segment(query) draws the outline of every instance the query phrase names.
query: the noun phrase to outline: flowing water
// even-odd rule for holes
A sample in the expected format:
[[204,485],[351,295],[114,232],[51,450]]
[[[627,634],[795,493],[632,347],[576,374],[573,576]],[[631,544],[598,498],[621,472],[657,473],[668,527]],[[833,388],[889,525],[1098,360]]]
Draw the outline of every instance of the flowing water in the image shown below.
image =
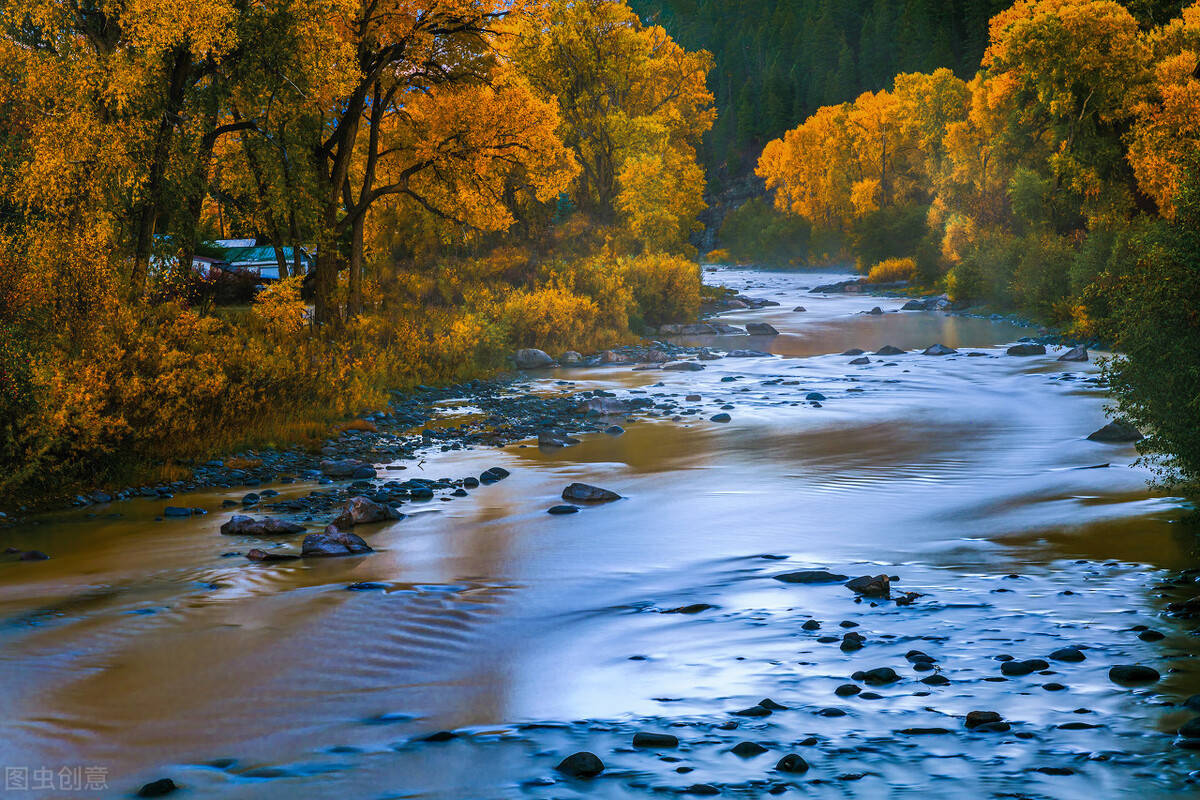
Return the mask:
[[[727,796],[1096,798],[1197,796],[1190,776],[1200,757],[1173,745],[1174,728],[1192,716],[1179,703],[1200,689],[1195,641],[1185,624],[1165,617],[1159,583],[1168,571],[1195,565],[1197,547],[1176,499],[1148,491],[1133,448],[1085,440],[1105,419],[1097,365],[1005,356],[1003,345],[1031,332],[1008,322],[898,310],[898,299],[809,294],[805,288],[840,276],[725,269],[705,277],[782,305],[722,315],[729,323],[770,322],[782,335],[684,340],[721,349],[759,348],[777,356],[712,360],[702,372],[637,371],[617,366],[556,371],[534,383],[548,393],[599,388],[676,401],[686,414],[627,423],[624,436],[586,435],[578,446],[550,451],[534,445],[440,453],[404,474],[460,477],[503,465],[512,477],[451,501],[409,505],[406,520],[359,529],[378,552],[364,557],[256,564],[234,555],[264,542],[219,535],[220,503],[245,489],[191,495],[182,502],[212,510],[208,516],[157,522],[163,502],[135,500],[0,532],[0,545],[45,550],[51,561],[0,563],[0,765],[36,769],[89,766],[103,770],[108,796],[122,796],[156,777],[170,776],[193,796],[224,798],[596,798],[669,795],[706,783]],[[913,605],[860,602],[843,586],[783,584],[772,576],[801,569],[898,576],[897,589],[922,593]],[[566,484],[577,480],[613,489],[626,499],[563,517],[546,514]],[[1004,680],[996,655],[1038,659],[1068,645],[1083,647],[1087,660]],[[938,359],[911,352],[852,367],[845,348],[922,348],[937,341],[964,352]],[[852,698],[833,693],[857,670],[893,666],[902,680]],[[591,781],[563,777],[553,766],[577,749],[596,752],[608,769]],[[1151,664],[1164,678],[1133,689],[1108,680],[1113,664]],[[961,718],[970,710],[995,710],[1013,725],[1009,733],[968,733]],[[934,656],[949,685],[929,687],[904,657],[915,648]],[[673,732],[678,749],[634,749],[635,731]],[[730,715],[767,697],[789,708],[761,719]],[[771,769],[789,751],[812,764],[803,776]],[[846,653],[838,645],[849,626],[867,638],[862,650]],[[768,752],[744,759],[728,751],[741,740],[759,742]],[[54,790],[13,790],[11,797],[74,795]],[[665,613],[694,603],[713,606],[696,614]],[[383,584],[372,591],[346,591],[362,580]],[[725,406],[731,423],[708,421]],[[287,495],[317,487],[277,486]]]

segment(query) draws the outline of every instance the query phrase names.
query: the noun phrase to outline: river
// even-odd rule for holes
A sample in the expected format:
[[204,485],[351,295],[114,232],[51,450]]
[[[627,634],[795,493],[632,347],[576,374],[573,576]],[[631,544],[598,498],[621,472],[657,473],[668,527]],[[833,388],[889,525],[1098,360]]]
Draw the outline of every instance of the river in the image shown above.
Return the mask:
[[[624,435],[591,434],[574,447],[543,451],[534,444],[441,453],[408,465],[407,475],[462,477],[502,465],[512,476],[448,502],[409,505],[407,520],[358,529],[378,552],[362,557],[255,564],[235,555],[263,542],[218,534],[223,502],[246,489],[193,494],[184,502],[211,510],[207,516],[156,522],[164,503],[142,499],[48,517],[39,525],[0,532],[0,545],[46,550],[50,561],[0,563],[0,764],[30,770],[93,767],[106,790],[14,790],[12,797],[124,796],[149,780],[169,776],[193,798],[597,798],[662,796],[707,784],[729,797],[1023,797],[1197,797],[1190,775],[1200,758],[1172,744],[1174,729],[1193,715],[1179,704],[1200,690],[1197,648],[1186,624],[1165,617],[1159,584],[1170,571],[1194,566],[1197,547],[1176,498],[1149,491],[1132,446],[1093,443],[1084,437],[1106,422],[1097,365],[1004,355],[1004,345],[1033,332],[1010,322],[898,310],[900,299],[810,294],[806,288],[845,276],[722,268],[706,278],[782,305],[721,315],[732,325],[768,321],[781,335],[682,340],[723,349],[754,347],[775,356],[713,360],[700,372],[637,371],[625,366],[557,370],[537,378],[546,393],[602,388],[621,396],[660,395],[695,413],[628,423]],[[842,584],[792,585],[773,576],[807,569],[899,577],[893,589],[922,594],[912,605],[860,602]],[[572,480],[610,488],[625,498],[565,517],[545,513]],[[1087,660],[1007,679],[996,656],[1036,659],[1067,646],[1080,647]],[[901,679],[848,698],[834,693],[855,671],[893,667]],[[608,768],[592,780],[563,777],[553,767],[579,749],[597,753]],[[1127,687],[1108,680],[1113,664],[1153,665],[1164,677],[1150,686]],[[996,711],[1012,725],[1010,732],[967,732],[962,717],[971,710]],[[931,655],[948,685],[927,686],[904,654],[915,649]],[[841,351],[887,344],[911,351],[855,367]],[[676,734],[676,749],[632,748],[637,730]],[[762,718],[730,715],[767,697],[788,708]],[[793,751],[812,766],[801,776],[771,769]],[[838,646],[848,629],[865,636],[863,649],[846,653]],[[936,341],[964,352],[942,358],[918,353]],[[745,740],[766,750],[745,758],[729,750]],[[286,496],[320,487],[299,483],[276,487]],[[346,591],[356,581],[383,584],[372,591]],[[695,604],[712,606],[697,613],[664,613]],[[732,422],[709,421],[724,408]]]

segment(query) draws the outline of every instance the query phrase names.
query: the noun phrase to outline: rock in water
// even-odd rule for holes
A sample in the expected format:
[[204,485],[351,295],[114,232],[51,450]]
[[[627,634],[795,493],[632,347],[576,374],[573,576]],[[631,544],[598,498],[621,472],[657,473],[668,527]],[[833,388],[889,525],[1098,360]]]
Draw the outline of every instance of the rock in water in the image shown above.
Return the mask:
[[371,500],[365,497],[358,496],[348,500],[339,516],[333,520],[333,524],[340,529],[352,527],[356,525],[373,523],[393,519],[398,519],[404,516],[385,505]]
[[793,309],[793,312],[805,312],[808,310],[803,306],[798,306]]
[[875,355],[896,355],[903,354],[907,351],[890,345],[887,345],[875,351]]
[[583,356],[579,353],[575,351],[566,351],[561,358],[561,363],[566,366],[576,366],[583,362]]
[[1104,443],[1126,443],[1137,442],[1144,438],[1140,431],[1125,420],[1118,419],[1111,422],[1088,436],[1088,440]]
[[731,416],[727,413],[722,412],[710,417],[710,421],[720,423],[726,423],[731,422]]
[[678,747],[679,741],[677,737],[673,735],[656,733],[638,732],[633,736],[633,746],[645,748],[673,748]]
[[751,322],[746,325],[747,334],[756,335],[775,336],[779,335],[779,331],[769,324],[760,322]]
[[253,548],[246,553],[246,558],[253,561],[266,562],[274,562],[294,560],[300,558],[297,555],[285,553],[270,552],[257,548]]
[[948,347],[938,343],[929,347],[923,351],[923,355],[934,356],[941,356],[953,354],[958,352],[956,349]]
[[878,686],[899,681],[900,677],[891,667],[881,667],[868,670],[863,674],[862,680],[869,685]]
[[730,752],[740,757],[745,758],[756,756],[767,751],[767,749],[755,742],[747,741],[742,741],[733,747]]
[[876,576],[863,576],[849,580],[844,585],[852,591],[863,596],[886,598],[890,597],[890,578],[885,574]]
[[775,767],[777,771],[789,773],[804,773],[809,769],[809,765],[802,757],[797,754],[792,753],[785,756],[778,761]]
[[864,355],[847,362],[851,365],[865,365],[870,364],[870,359]]
[[865,351],[859,348],[852,348],[842,352],[841,355],[850,356],[859,356],[863,355]]
[[552,515],[567,515],[576,513],[580,510],[577,506],[569,505],[557,505],[548,509],[548,513]]
[[342,460],[323,460],[320,465],[321,473],[331,478],[376,478],[376,472],[373,466],[364,462],[354,459],[344,459]]
[[561,761],[555,768],[559,772],[572,777],[592,778],[600,774],[605,770],[604,764],[595,754],[585,751],[581,751],[568,756]]
[[178,787],[171,778],[162,778],[143,785],[136,794],[136,797],[143,798],[152,798],[165,796],[175,791]]
[[509,476],[511,472],[501,467],[492,467],[482,473],[479,477],[479,483],[486,485],[495,483]]
[[18,559],[21,561],[40,561],[49,560],[50,557],[45,553],[39,550],[31,550],[22,552]]
[[1109,672],[1110,681],[1121,684],[1144,684],[1157,682],[1161,677],[1157,670],[1143,665],[1118,665],[1112,667]]
[[1006,352],[1008,355],[1017,356],[1027,356],[1042,355],[1046,354],[1046,349],[1044,345],[1033,343],[1021,343],[1008,348]]
[[1049,663],[1041,659],[1030,659],[1020,661],[1014,660],[1006,661],[1001,664],[1001,671],[1003,675],[1011,677],[1018,677],[1028,675],[1036,671],[1048,669]]
[[1057,361],[1064,362],[1089,362],[1089,354],[1087,348],[1080,346],[1072,348],[1062,355],[1058,357]]
[[517,351],[513,358],[516,367],[523,370],[532,369],[548,368],[556,365],[556,362],[548,354],[541,350],[532,348],[525,348]]
[[577,482],[571,484],[562,491],[562,499],[573,502],[599,503],[609,502],[621,499],[620,495],[609,490]]
[[334,525],[330,525],[321,533],[312,533],[305,537],[302,546],[302,556],[309,557],[343,556],[354,554],[373,552],[372,548],[360,537],[352,533],[341,531]]
[[786,583],[808,584],[844,582],[848,576],[837,574],[822,570],[807,570],[781,574],[774,576],[775,579]]
[[1069,648],[1058,649],[1051,653],[1049,657],[1054,660],[1075,663],[1084,661],[1086,657],[1083,652],[1076,648]]
[[274,518],[255,519],[247,515],[235,514],[228,521],[221,525],[220,530],[222,534],[231,535],[271,536],[301,533],[306,529],[303,525]]
[[677,361],[665,364],[662,368],[668,371],[700,371],[706,368],[703,365],[693,361]]
[[579,439],[561,434],[554,431],[542,431],[538,433],[538,443],[539,447],[548,448],[560,448],[575,445],[580,443]]
[[967,729],[973,730],[981,726],[999,723],[1004,721],[1002,717],[999,713],[991,711],[972,711],[967,714],[965,721],[965,725]]

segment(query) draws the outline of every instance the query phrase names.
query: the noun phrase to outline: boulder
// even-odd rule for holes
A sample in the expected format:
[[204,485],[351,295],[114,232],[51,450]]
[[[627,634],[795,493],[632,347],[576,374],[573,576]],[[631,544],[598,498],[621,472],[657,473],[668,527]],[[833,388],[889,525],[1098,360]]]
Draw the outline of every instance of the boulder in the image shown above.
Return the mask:
[[726,357],[733,358],[769,357],[771,354],[763,351],[748,349],[737,349],[727,352]]
[[779,331],[769,324],[761,322],[751,322],[746,325],[746,332],[751,335],[770,336],[775,336],[779,335]]
[[1057,361],[1064,362],[1089,362],[1089,354],[1087,349],[1081,346],[1077,346],[1070,349],[1065,353],[1058,357]]
[[848,576],[829,572],[824,570],[803,570],[774,576],[775,579],[786,583],[809,584],[845,582]]
[[538,443],[539,447],[552,448],[560,448],[579,444],[581,440],[553,431],[542,431],[538,433]]
[[934,356],[941,356],[953,354],[958,352],[956,349],[948,347],[938,343],[929,347],[923,351],[923,355]]
[[728,413],[722,412],[710,417],[710,421],[721,423],[726,423],[731,422],[731,417]]
[[865,351],[859,348],[853,348],[848,350],[841,353],[841,355],[848,356],[859,356],[864,355]]
[[1112,667],[1109,672],[1110,681],[1121,684],[1144,684],[1157,682],[1161,677],[1158,671],[1150,667],[1142,665],[1118,665]]
[[583,362],[583,356],[579,353],[575,351],[566,351],[561,358],[561,363],[565,366],[577,366]]
[[333,524],[341,529],[352,527],[361,524],[366,524],[403,518],[402,515],[385,505],[361,496],[350,498],[344,506],[341,514],[333,520]]
[[906,302],[901,308],[902,311],[923,311],[929,308],[926,300],[913,299]]
[[698,363],[694,361],[675,361],[664,365],[663,369],[669,371],[690,371],[695,372],[705,369],[704,365]]
[[630,360],[625,356],[612,350],[604,350],[600,356],[600,363],[605,364],[623,364],[630,363]]
[[999,713],[991,711],[970,711],[965,718],[965,727],[971,731],[981,726],[1004,722],[1003,718]]
[[1104,443],[1126,443],[1137,442],[1144,438],[1140,431],[1125,420],[1118,419],[1111,422],[1088,436],[1088,440]]
[[875,352],[875,355],[882,355],[886,356],[903,354],[907,351],[890,345],[886,345]]
[[330,525],[322,533],[312,533],[305,537],[302,546],[302,555],[306,557],[320,557],[341,556],[373,552],[372,548],[360,537],[352,533],[340,530],[334,525]]
[[576,482],[571,484],[562,491],[562,499],[571,502],[600,503],[609,502],[621,499],[619,494],[606,489]]
[[749,758],[767,752],[767,748],[755,742],[747,741],[742,741],[737,744],[730,750],[733,754],[743,758]]
[[868,597],[890,598],[890,582],[888,574],[873,576],[862,576],[847,581],[844,585],[855,593]]
[[809,768],[808,763],[798,754],[792,753],[786,755],[778,761],[775,767],[777,771],[788,773],[805,773]]
[[246,558],[253,561],[266,562],[274,562],[294,560],[300,557],[294,554],[267,551],[257,548],[253,548],[246,553]]
[[660,364],[669,362],[672,359],[666,353],[658,349],[650,349],[643,353],[640,360],[645,363],[656,363]]
[[637,732],[633,738],[633,746],[644,748],[674,748],[679,746],[679,740],[675,735],[643,732]]
[[884,313],[880,307],[877,306],[864,313],[870,315],[881,315]]
[[860,357],[853,359],[848,363],[851,365],[867,365],[871,363],[869,358],[865,356],[860,356]]
[[509,471],[501,467],[492,467],[482,473],[479,477],[479,483],[486,485],[491,484],[502,480],[510,475]]
[[327,460],[321,462],[320,466],[321,472],[324,476],[335,479],[354,478],[373,478],[377,475],[373,466],[357,459]]
[[234,514],[230,519],[221,525],[220,532],[226,535],[244,535],[265,537],[300,533],[305,531],[304,525],[275,518],[268,518],[256,519],[248,515]]
[[879,667],[864,672],[861,678],[861,680],[869,685],[878,686],[895,682],[900,680],[900,676],[890,667]]
[[595,754],[585,751],[581,751],[568,756],[561,761],[554,769],[570,777],[587,778],[595,777],[604,771],[605,765]]
[[1042,355],[1046,354],[1046,349],[1044,345],[1035,343],[1022,343],[1009,347],[1006,352],[1008,355],[1017,356],[1029,356]]
[[513,358],[516,368],[521,370],[547,368],[556,366],[556,362],[548,354],[541,350],[533,348],[525,348],[517,351]]
[[1026,660],[1014,660],[1006,661],[1001,664],[1001,673],[1006,676],[1013,677],[1018,677],[1028,675],[1036,671],[1048,669],[1049,665],[1045,660],[1039,659],[1030,659]]

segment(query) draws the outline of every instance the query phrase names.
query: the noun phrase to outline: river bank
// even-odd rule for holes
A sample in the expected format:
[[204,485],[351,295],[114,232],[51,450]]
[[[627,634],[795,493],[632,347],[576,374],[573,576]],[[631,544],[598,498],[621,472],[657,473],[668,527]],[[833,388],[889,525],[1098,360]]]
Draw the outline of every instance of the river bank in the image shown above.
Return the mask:
[[[997,321],[900,310],[903,299],[811,295],[817,276],[724,269],[711,278],[781,305],[723,314],[723,324],[769,323],[780,335],[759,339],[711,334],[674,338],[696,370],[635,369],[633,364],[564,368],[531,376],[505,403],[572,410],[590,401],[621,403],[621,415],[580,419],[593,431],[562,448],[526,438],[499,448],[434,441],[418,459],[381,462],[372,494],[415,478],[433,484],[429,499],[394,496],[405,519],[354,527],[375,551],[364,556],[254,563],[244,557],[253,548],[296,554],[300,535],[224,535],[219,532],[251,488],[261,499],[249,511],[319,530],[353,489],[354,478],[208,490],[185,500],[208,515],[162,519],[166,500],[133,498],[111,519],[94,508],[56,514],[5,532],[1,545],[49,552],[49,562],[0,564],[1,666],[11,685],[3,697],[2,756],[7,765],[102,765],[120,792],[164,776],[203,796],[622,797],[686,793],[749,797],[777,791],[821,797],[991,794],[1176,797],[1191,791],[1195,756],[1174,744],[1176,729],[1195,715],[1185,703],[1200,690],[1185,604],[1196,545],[1179,524],[1180,500],[1148,491],[1131,446],[1087,440],[1104,422],[1104,395],[1095,364],[1005,354],[1029,330]],[[575,481],[610,489],[624,498],[562,516],[546,513]],[[818,569],[837,576],[890,575],[892,599],[857,595],[838,580],[778,579]],[[468,427],[488,411],[448,397],[430,429]],[[606,767],[596,778],[573,778],[554,768],[579,750],[595,753]],[[1151,666],[1160,678],[1133,686],[1110,679],[1113,666]],[[699,361],[700,347],[770,353]],[[995,712],[1004,723],[967,727],[971,711]],[[467,485],[495,466],[510,474],[498,483]],[[646,747],[633,745],[638,732],[673,735]],[[809,764],[803,773],[779,768],[790,753]],[[920,354],[935,342],[960,351],[944,357]],[[875,355],[887,344],[905,353]]]

